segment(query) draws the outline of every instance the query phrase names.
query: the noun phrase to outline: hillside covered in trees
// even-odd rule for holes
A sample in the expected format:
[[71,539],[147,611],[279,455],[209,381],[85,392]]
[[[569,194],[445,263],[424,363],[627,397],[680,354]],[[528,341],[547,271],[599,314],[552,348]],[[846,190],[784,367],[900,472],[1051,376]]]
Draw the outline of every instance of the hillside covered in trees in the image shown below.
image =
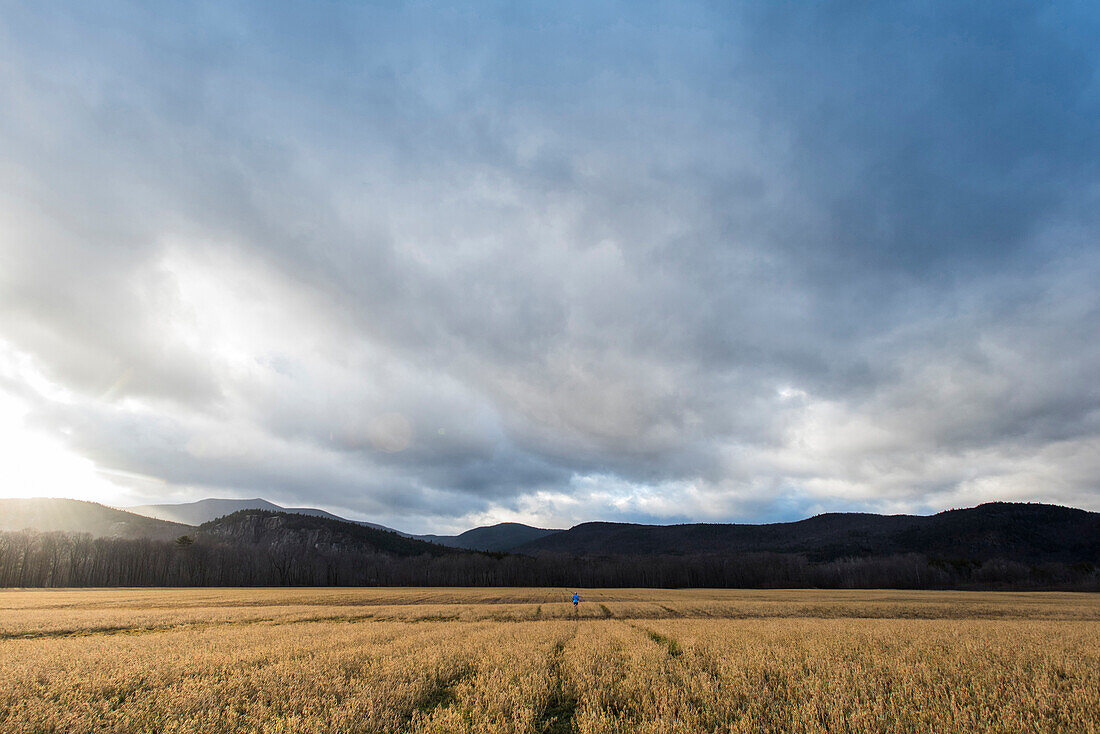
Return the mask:
[[765,552],[803,555],[813,561],[829,561],[845,558],[919,553],[937,557],[981,561],[1000,559],[1022,562],[1094,562],[1100,558],[1100,513],[1044,504],[989,503],[973,508],[946,511],[929,516],[846,513],[823,514],[797,522],[765,524],[693,524],[658,526],[615,523],[588,523],[520,545],[512,550],[523,553],[553,552],[586,555],[687,555],[703,553],[739,554]]
[[825,515],[798,522],[767,525],[698,525],[660,526],[590,523],[530,540],[511,553],[476,551],[449,547],[334,518],[248,509],[191,528],[167,541],[162,526],[153,526],[160,537],[94,537],[93,533],[30,528],[0,533],[0,587],[118,586],[423,585],[460,586],[944,588],[988,588],[1100,590],[1100,514],[1053,506],[998,503],[929,516]]

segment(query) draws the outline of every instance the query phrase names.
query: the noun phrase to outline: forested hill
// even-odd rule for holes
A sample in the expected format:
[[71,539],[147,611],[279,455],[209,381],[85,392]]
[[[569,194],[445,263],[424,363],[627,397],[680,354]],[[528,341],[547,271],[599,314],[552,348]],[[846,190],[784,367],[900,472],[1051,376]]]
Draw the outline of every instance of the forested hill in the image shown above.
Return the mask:
[[18,531],[27,529],[45,532],[87,533],[95,537],[171,539],[195,530],[187,525],[151,518],[116,509],[92,502],[57,498],[34,498],[30,499],[0,499],[0,531]]
[[212,540],[276,550],[300,550],[304,553],[318,551],[328,554],[374,552],[397,556],[438,556],[459,551],[436,544],[406,537],[392,531],[374,528],[347,521],[317,516],[249,509],[239,511],[198,526],[198,535]]
[[766,552],[803,555],[814,562],[849,557],[882,556],[913,553],[956,559],[985,560],[995,558],[1024,562],[1100,562],[1100,513],[1043,504],[989,503],[974,508],[948,511],[929,516],[857,514],[826,514],[795,522],[757,525],[727,524],[693,524],[661,526],[614,523],[588,523],[523,544],[513,551],[531,554],[547,552],[594,556],[629,555],[731,555]]
[[495,525],[475,528],[454,536],[421,535],[415,537],[451,547],[488,551],[508,551],[525,543],[563,531],[539,528],[517,523],[500,523]]
[[126,511],[149,517],[197,526],[241,510],[264,510],[304,515],[311,515],[358,524],[383,530],[394,530],[380,524],[359,520],[348,520],[325,510],[309,507],[284,507],[261,498],[243,499],[209,498],[187,503],[143,505],[126,507]]
[[216,586],[321,585],[650,587],[713,587],[982,588],[1100,590],[1100,514],[1061,507],[997,503],[925,517],[833,514],[782,524],[652,526],[591,522],[520,545],[522,553],[482,552],[447,547],[337,519],[246,509],[193,528],[140,517],[85,502],[41,500],[26,506],[11,500],[1,504],[0,543],[0,586]]

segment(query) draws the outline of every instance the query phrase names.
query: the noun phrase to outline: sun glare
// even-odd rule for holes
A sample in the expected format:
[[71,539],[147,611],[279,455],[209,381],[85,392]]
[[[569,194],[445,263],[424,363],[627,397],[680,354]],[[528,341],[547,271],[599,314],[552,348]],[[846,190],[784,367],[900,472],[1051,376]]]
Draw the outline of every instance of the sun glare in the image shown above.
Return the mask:
[[62,497],[111,503],[117,500],[121,493],[120,488],[102,477],[91,460],[79,456],[65,447],[61,441],[25,424],[28,411],[24,401],[0,391],[0,464],[5,470],[5,481],[0,487],[0,497]]

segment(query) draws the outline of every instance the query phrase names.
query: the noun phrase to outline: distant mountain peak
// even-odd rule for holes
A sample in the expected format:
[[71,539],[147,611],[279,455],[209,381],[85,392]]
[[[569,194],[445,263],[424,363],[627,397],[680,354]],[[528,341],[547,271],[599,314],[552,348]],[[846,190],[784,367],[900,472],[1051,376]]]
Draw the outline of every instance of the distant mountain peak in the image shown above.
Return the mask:
[[193,502],[169,504],[154,504],[129,507],[124,509],[137,514],[175,522],[180,522],[192,525],[199,525],[241,510],[261,510],[290,513],[322,517],[393,532],[400,532],[382,525],[365,521],[350,520],[321,509],[306,507],[284,507],[262,498],[249,499],[207,498]]

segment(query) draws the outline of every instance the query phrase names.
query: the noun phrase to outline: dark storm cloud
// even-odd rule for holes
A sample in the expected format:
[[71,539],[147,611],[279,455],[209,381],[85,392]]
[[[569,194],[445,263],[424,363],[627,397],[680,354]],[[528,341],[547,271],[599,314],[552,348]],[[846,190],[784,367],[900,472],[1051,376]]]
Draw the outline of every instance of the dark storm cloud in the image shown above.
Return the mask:
[[0,338],[34,365],[21,390],[37,430],[52,432],[104,470],[165,483],[145,494],[237,493],[342,508],[410,529],[453,528],[476,519],[516,517],[552,524],[587,519],[782,518],[825,509],[925,510],[989,499],[1047,499],[1095,507],[1100,399],[1091,377],[1100,369],[1095,205],[1100,154],[1095,13],[1085,6],[820,3],[816,5],[553,7],[180,6],[171,15],[97,5],[54,11],[6,9],[0,17],[1,222]]
[[1100,109],[1096,83],[1096,15],[1083,6],[1015,2],[955,4],[883,4],[857,7],[847,3],[823,3],[795,14],[764,5],[755,10],[743,36],[753,48],[747,61],[767,84],[765,108],[787,124],[802,184],[828,215],[833,245],[873,265],[931,274],[977,261],[982,267],[1012,261],[1004,256],[1032,244],[1036,231],[1096,180],[1100,135],[1095,123]]

